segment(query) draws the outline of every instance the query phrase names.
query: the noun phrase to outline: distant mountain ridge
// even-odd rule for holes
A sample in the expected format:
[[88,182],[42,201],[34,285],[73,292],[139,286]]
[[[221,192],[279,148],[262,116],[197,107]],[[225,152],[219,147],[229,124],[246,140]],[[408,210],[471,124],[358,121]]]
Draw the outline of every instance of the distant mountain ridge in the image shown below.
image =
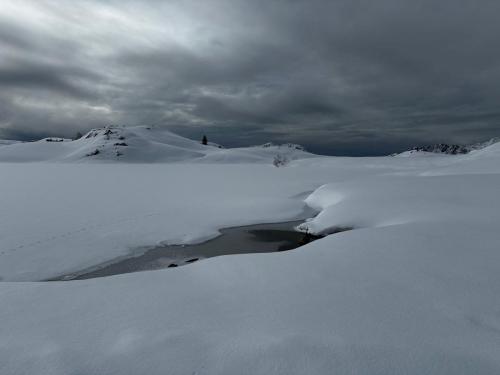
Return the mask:
[[418,146],[397,155],[409,155],[417,153],[430,153],[445,154],[454,155],[467,154],[473,151],[482,149],[496,143],[500,142],[500,138],[496,137],[484,142],[481,142],[469,145],[447,144],[442,143],[438,144],[422,146]]

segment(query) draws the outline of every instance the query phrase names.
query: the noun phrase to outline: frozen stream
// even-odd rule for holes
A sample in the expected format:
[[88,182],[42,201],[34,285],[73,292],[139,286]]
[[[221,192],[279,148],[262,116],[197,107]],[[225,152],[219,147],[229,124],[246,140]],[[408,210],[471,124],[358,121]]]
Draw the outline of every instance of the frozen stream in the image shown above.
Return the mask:
[[294,230],[303,220],[233,227],[220,230],[220,235],[202,243],[190,245],[169,245],[152,248],[137,256],[128,257],[115,260],[106,263],[89,269],[51,279],[51,281],[60,280],[79,280],[148,270],[152,270],[186,265],[207,258],[223,255],[253,253],[261,253],[282,251],[294,249],[317,238]]

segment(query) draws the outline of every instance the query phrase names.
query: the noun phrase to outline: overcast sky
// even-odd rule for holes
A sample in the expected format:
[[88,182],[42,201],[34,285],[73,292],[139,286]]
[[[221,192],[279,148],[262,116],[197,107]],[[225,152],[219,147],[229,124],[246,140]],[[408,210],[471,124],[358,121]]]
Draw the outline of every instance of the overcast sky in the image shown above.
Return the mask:
[[31,139],[52,135],[68,136],[107,124],[164,126],[183,135],[199,138],[206,132],[210,140],[229,146],[249,145],[268,141],[301,143],[311,150],[331,154],[381,154],[404,149],[412,145],[440,142],[467,143],[500,136],[500,0],[242,0],[156,1],[0,0],[0,138]]

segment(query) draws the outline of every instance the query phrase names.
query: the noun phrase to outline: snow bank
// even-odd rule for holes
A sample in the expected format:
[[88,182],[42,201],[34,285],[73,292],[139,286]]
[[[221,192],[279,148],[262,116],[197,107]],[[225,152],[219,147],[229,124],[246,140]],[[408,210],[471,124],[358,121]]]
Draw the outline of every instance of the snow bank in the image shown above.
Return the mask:
[[336,227],[352,227],[356,228],[388,226],[421,222],[434,223],[453,221],[470,221],[472,216],[475,224],[492,221],[500,223],[500,201],[491,199],[497,194],[500,183],[500,175],[487,174],[470,178],[456,175],[427,177],[421,176],[412,177],[406,176],[385,176],[350,182],[329,184],[321,187],[306,199],[306,203],[322,212],[317,217],[302,226],[302,230],[308,228],[311,233],[327,233]]

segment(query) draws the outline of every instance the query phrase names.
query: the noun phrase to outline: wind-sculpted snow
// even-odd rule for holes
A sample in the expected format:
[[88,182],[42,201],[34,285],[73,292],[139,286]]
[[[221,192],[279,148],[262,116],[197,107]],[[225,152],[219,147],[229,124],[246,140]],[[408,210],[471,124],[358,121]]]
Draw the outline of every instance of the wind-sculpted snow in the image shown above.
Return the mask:
[[[114,163],[0,163],[0,277],[0,374],[230,374],[263,374],[496,375],[500,373],[500,199],[500,145],[494,145],[460,156],[434,154],[423,158],[355,158],[309,157],[292,161],[284,168],[276,168],[269,162],[226,164],[235,154],[223,149],[186,162],[146,164]],[[340,227],[354,230],[333,234],[290,252],[216,257],[184,267],[80,281],[60,282],[35,282],[135,252],[158,243],[190,243],[213,237],[221,227],[285,220],[303,213],[303,199],[320,214],[304,223],[300,229],[327,234]],[[239,151],[243,160],[253,154],[253,149]],[[173,146],[200,152],[181,141]],[[60,142],[61,147],[76,142]]]

